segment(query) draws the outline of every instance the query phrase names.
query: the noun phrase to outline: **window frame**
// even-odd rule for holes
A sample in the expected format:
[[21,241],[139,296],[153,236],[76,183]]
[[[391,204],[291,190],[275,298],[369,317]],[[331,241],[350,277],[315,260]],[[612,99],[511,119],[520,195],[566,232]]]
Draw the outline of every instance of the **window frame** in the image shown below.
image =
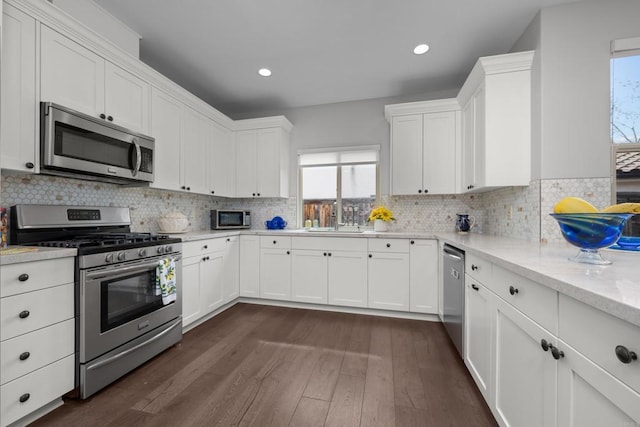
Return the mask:
[[[303,228],[303,215],[304,209],[303,190],[303,181],[302,172],[304,168],[323,166],[336,166],[337,174],[336,205],[337,214],[336,219],[337,223],[342,223],[342,166],[359,165],[375,165],[375,175],[376,179],[375,192],[375,197],[376,203],[380,198],[380,190],[381,186],[380,177],[380,163],[381,149],[380,145],[364,145],[360,146],[345,146],[298,150],[297,155],[297,228]],[[301,165],[300,158],[306,154],[320,154],[356,152],[372,152],[376,152],[376,161],[322,163],[316,164]]]

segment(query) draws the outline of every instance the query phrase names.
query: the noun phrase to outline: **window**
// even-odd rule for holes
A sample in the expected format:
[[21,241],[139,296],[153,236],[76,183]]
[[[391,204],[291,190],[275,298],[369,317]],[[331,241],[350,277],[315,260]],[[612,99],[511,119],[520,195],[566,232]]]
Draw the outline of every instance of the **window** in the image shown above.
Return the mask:
[[378,176],[379,146],[369,147],[364,147],[337,149],[326,151],[313,150],[299,153],[299,201],[301,225],[308,219],[313,225],[317,219],[318,227],[333,227],[335,223],[358,226],[366,226],[369,213],[374,206],[378,195]]

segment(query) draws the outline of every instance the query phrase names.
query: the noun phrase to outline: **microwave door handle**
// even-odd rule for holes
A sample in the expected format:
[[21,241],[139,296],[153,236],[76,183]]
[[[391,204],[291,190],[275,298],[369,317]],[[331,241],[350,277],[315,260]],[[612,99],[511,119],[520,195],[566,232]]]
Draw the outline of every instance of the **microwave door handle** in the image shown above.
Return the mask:
[[133,176],[136,176],[139,171],[141,164],[141,152],[140,145],[138,144],[136,139],[134,138],[132,142],[135,148],[135,164],[133,172],[132,171]]

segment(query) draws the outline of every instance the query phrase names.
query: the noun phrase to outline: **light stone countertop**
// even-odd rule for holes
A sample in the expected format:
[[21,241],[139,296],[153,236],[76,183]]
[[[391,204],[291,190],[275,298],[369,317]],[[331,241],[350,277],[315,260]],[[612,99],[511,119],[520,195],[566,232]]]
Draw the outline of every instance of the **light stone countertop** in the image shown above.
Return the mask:
[[[27,262],[76,256],[77,252],[76,248],[60,248],[40,247],[36,247],[12,245],[7,248],[16,253],[4,253],[0,254],[0,265],[6,265]],[[23,250],[26,252],[18,252]]]

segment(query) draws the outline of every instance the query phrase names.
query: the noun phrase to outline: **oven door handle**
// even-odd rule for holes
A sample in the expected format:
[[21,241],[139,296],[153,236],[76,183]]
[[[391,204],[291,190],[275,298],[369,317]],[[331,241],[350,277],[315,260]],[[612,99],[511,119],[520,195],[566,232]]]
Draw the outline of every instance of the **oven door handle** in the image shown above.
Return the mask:
[[89,272],[86,273],[86,279],[93,279],[101,277],[111,276],[115,273],[118,275],[130,273],[133,271],[140,271],[147,270],[152,267],[157,266],[158,261],[168,258],[172,258],[175,262],[181,261],[182,257],[180,256],[173,257],[161,257],[152,262],[148,262],[143,264],[137,264],[125,267],[113,266],[106,267],[109,269],[100,268],[101,269]]
[[163,331],[152,338],[146,341],[140,343],[129,349],[128,349],[109,358],[87,366],[87,371],[100,368],[105,365],[109,364],[138,350],[143,347],[152,343],[158,340],[170,332],[177,327],[182,325],[181,318],[178,318],[173,325]]

